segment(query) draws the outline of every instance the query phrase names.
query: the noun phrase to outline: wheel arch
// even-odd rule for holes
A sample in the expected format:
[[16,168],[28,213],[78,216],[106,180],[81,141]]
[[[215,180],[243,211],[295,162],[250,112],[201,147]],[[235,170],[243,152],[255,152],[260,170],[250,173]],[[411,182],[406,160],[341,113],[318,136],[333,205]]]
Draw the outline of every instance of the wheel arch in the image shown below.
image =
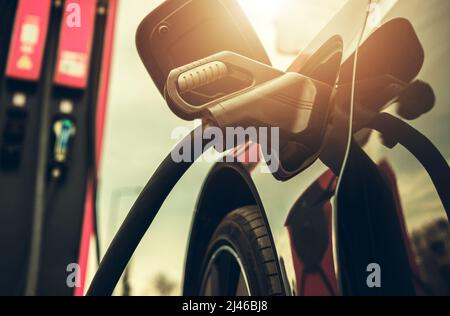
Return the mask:
[[[184,276],[183,293],[188,296],[197,295],[197,291],[199,286],[198,275],[196,272],[206,250],[210,239],[216,228],[224,217],[235,209],[248,205],[256,205],[260,210],[264,221],[267,227],[270,239],[274,245],[269,223],[262,203],[255,185],[247,169],[241,163],[218,163],[212,168],[203,184],[201,191],[198,198],[191,226],[185,263]],[[275,253],[276,263],[280,271],[278,256],[275,248]]]

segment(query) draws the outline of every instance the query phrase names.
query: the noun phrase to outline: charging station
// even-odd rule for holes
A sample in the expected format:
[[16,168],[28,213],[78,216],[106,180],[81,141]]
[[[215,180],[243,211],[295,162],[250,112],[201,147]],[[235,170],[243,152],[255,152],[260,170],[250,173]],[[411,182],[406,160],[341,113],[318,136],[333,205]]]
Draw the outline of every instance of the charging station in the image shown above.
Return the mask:
[[[0,295],[82,295],[85,276],[92,236],[96,236],[95,202],[96,198],[97,171],[101,152],[117,1],[113,0],[0,0],[0,10],[5,18],[0,23],[0,71],[2,75],[0,83],[0,243],[1,261]],[[79,264],[80,280],[76,287],[69,287],[66,281],[68,273],[66,269],[72,263]]]

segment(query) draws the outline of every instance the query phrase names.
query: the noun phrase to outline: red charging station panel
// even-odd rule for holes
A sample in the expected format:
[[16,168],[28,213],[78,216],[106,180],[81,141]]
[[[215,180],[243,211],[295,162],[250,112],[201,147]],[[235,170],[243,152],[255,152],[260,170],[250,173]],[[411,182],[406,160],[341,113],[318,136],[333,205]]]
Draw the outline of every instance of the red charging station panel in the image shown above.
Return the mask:
[[[103,136],[107,107],[108,91],[111,69],[112,56],[115,28],[115,22],[118,4],[118,0],[108,0],[108,16],[103,43],[104,45],[101,60],[101,69],[102,67],[97,104],[97,118],[96,123],[97,129],[96,142],[97,146],[96,150],[97,154],[97,170],[99,170],[102,150]],[[85,203],[85,212],[84,214],[78,261],[81,269],[81,285],[75,289],[74,296],[83,296],[88,282],[87,278],[88,262],[91,259],[89,255],[92,241],[91,237],[95,234],[93,221],[95,216],[93,212],[94,210],[94,190],[92,181],[89,181],[87,191]]]
[[96,8],[97,0],[67,0],[65,3],[63,19],[61,29],[54,80],[54,84],[71,88],[80,89],[86,88],[88,81],[90,61],[91,57],[92,43],[94,35]]
[[51,0],[19,0],[13,31],[12,39],[10,47],[6,70],[6,76],[17,79],[31,81],[37,81],[40,75],[42,66],[42,61],[48,29],[51,5]]

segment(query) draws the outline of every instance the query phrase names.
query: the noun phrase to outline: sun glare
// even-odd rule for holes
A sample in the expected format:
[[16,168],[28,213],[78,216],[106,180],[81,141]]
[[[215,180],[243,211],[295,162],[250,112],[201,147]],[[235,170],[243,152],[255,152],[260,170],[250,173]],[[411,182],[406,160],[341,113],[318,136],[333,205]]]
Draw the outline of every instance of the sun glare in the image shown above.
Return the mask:
[[277,16],[282,5],[283,0],[238,0],[241,6],[250,19],[259,19],[274,20]]

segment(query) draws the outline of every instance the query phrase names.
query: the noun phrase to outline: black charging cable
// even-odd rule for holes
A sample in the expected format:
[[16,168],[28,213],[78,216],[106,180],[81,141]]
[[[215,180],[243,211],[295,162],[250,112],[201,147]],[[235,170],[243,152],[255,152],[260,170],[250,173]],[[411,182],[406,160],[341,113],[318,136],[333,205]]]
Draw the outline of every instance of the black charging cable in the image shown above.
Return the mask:
[[387,113],[382,113],[372,120],[369,127],[381,133],[386,147],[392,148],[399,144],[405,148],[417,159],[427,172],[433,184],[440,199],[449,221],[450,219],[450,188],[449,184],[450,174],[450,168],[448,162],[435,145],[427,137],[407,123],[402,120]]
[[[192,165],[208,148],[205,148],[207,141],[202,136],[205,126],[201,126],[193,131],[180,142],[164,160],[150,179],[131,209],[109,247],[101,262],[98,270],[93,280],[87,293],[88,296],[111,296],[118,282],[130,259],[167,197],[179,180]],[[191,150],[190,161],[176,162],[172,159],[172,153],[178,152],[186,148],[195,148],[196,140],[199,135],[202,140],[202,150]]]

